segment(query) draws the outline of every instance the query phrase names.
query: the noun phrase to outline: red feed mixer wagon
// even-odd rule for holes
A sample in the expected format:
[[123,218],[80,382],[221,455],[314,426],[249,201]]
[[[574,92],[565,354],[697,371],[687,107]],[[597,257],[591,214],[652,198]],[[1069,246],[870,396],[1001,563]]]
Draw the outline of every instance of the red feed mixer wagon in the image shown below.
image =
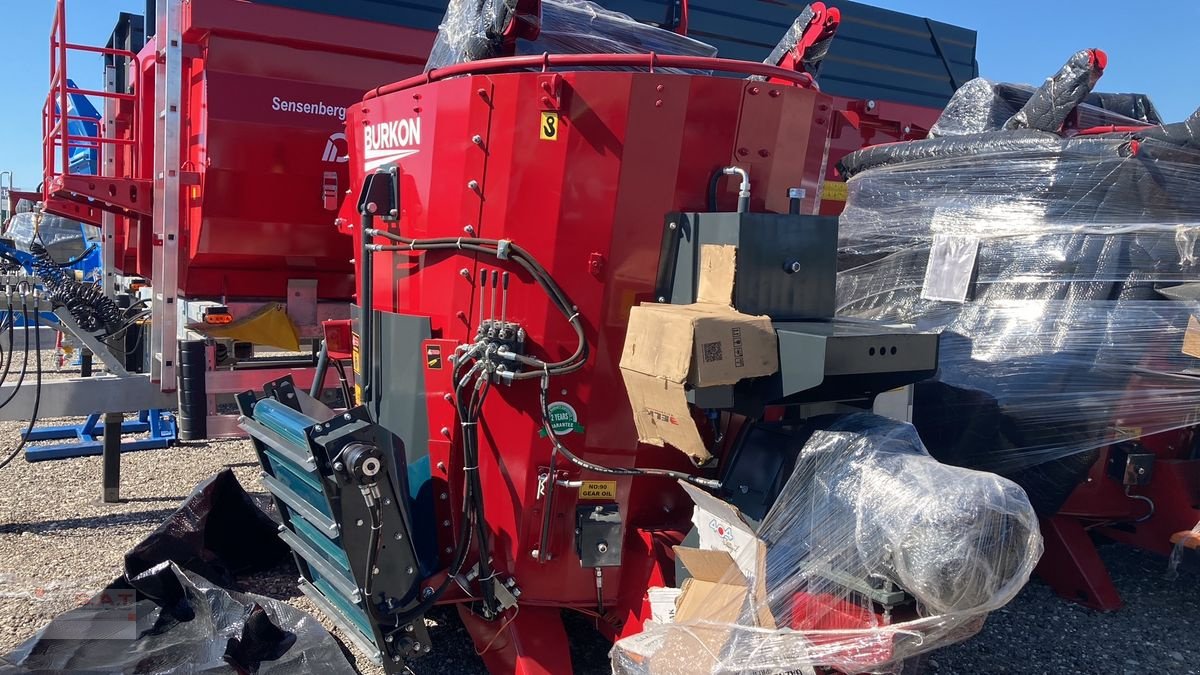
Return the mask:
[[[285,522],[283,533],[301,567],[301,588],[362,650],[396,673],[407,659],[435,651],[421,617],[436,603],[453,603],[492,672],[559,673],[572,670],[561,611],[582,612],[611,640],[639,634],[652,614],[646,589],[676,582],[674,552],[692,528],[692,502],[676,479],[712,488],[730,500],[772,491],[748,477],[732,478],[763,459],[746,416],[761,418],[768,402],[800,420],[819,410],[870,410],[877,395],[926,377],[936,369],[937,337],[931,333],[833,318],[837,219],[818,214],[834,102],[804,69],[704,56],[658,53],[550,53],[512,56],[518,39],[544,38],[553,24],[546,13],[537,34],[538,7],[511,10],[494,56],[434,68],[422,75],[373,89],[347,112],[351,184],[360,188],[341,210],[341,230],[353,236],[359,288],[355,329],[356,408],[337,415],[284,379],[269,383],[265,397],[241,394],[238,404]],[[711,244],[737,244],[735,308],[771,318],[779,339],[779,374],[739,386],[698,387],[696,404],[713,414],[686,419],[663,413],[664,424],[692,425],[716,458],[698,464],[676,449],[639,442],[621,364],[632,307],[644,302],[694,303],[701,247]],[[827,598],[797,596],[794,606],[834,614]],[[879,619],[869,614],[841,619],[866,628]],[[674,43],[664,30],[645,28],[652,39]]]

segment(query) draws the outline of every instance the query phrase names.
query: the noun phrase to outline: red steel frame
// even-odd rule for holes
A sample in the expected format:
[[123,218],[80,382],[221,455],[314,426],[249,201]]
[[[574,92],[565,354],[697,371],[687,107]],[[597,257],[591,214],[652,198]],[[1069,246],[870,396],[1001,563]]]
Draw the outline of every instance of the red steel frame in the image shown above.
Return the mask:
[[[366,158],[364,128],[386,122],[415,119],[419,132],[401,161],[401,211],[395,231],[418,237],[461,236],[468,224],[479,237],[513,239],[541,261],[578,306],[593,353],[584,370],[552,380],[553,398],[579,410],[584,431],[563,438],[584,459],[615,466],[657,466],[696,471],[680,452],[638,445],[617,365],[630,306],[651,299],[665,217],[670,211],[706,210],[709,178],[717,168],[736,163],[751,172],[754,211],[788,212],[788,187],[806,187],[803,212],[816,212],[832,105],[807,75],[762,64],[679,56],[566,54],[504,58],[449,67],[371,91],[349,116],[351,157]],[[615,478],[617,498],[626,525],[621,568],[604,568],[604,612],[597,612],[595,572],[581,567],[573,545],[575,506],[589,504],[568,487],[555,490],[545,551],[542,547],[545,501],[537,496],[539,477],[551,469],[550,442],[538,436],[536,383],[495,390],[484,406],[479,468],[493,541],[492,559],[502,575],[513,574],[522,590],[519,611],[490,622],[474,615],[459,596],[459,612],[492,672],[558,673],[572,670],[558,612],[564,608],[586,613],[610,639],[637,633],[649,615],[645,589],[674,582],[673,544],[679,543],[690,524],[690,500],[671,482],[656,478]],[[379,253],[374,261],[374,311],[429,317],[434,338],[422,345],[377,345],[376,351],[441,349],[447,355],[471,335],[480,297],[473,283],[481,267],[495,268],[495,261],[432,252],[427,254]],[[453,390],[449,369],[427,365],[420,399],[426,402],[430,437],[404,440],[428,448],[436,501],[435,522],[456,524],[462,472],[451,460],[460,427],[445,396]],[[537,354],[557,356],[573,346],[574,335],[529,280],[516,273],[508,304],[509,317],[526,327]],[[661,72],[665,68],[728,71],[778,78],[787,84]],[[554,141],[538,139],[541,114],[557,114],[562,134]],[[560,459],[553,471],[559,480],[614,478],[588,475]],[[729,210],[736,201],[736,184],[722,184],[718,208]],[[570,70],[596,65],[633,67],[640,72]],[[360,185],[367,170],[361,158],[352,164],[352,184]],[[441,527],[439,547],[448,547],[453,527]],[[343,222],[355,223],[349,200],[343,207]],[[360,238],[359,229],[346,224],[345,230]]]
[[[50,38],[50,91],[43,105],[43,198],[50,212],[100,225],[98,209],[120,215],[149,215],[151,206],[150,181],[142,179],[136,160],[130,168],[130,175],[122,178],[73,174],[70,168],[69,155],[72,147],[89,147],[99,150],[106,146],[132,146],[136,141],[141,116],[136,94],[80,89],[68,85],[67,68],[68,55],[74,52],[96,54],[126,59],[140,73],[140,57],[131,51],[67,42],[65,0],[57,0]],[[128,137],[105,137],[106,119],[97,121],[67,113],[70,95],[81,95],[132,104],[134,108],[132,136]],[[100,132],[96,138],[70,134],[68,121],[96,122]]]

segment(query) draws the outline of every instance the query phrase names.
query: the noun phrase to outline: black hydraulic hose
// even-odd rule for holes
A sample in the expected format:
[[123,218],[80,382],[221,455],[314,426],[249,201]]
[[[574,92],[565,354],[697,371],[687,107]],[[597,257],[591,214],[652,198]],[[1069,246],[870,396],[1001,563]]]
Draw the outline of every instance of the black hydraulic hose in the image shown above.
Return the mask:
[[[28,305],[23,295],[22,304],[23,327],[25,336],[24,343],[24,352],[22,366],[16,383],[13,389],[5,400],[0,403],[0,408],[2,408],[12,401],[23,385],[26,377],[29,357],[29,318]],[[13,337],[10,332],[9,345],[10,355],[13,348]],[[5,381],[9,371],[3,372]],[[35,302],[35,318],[38,314]],[[38,361],[40,369],[40,354]]]
[[373,214],[363,213],[361,220],[361,249],[359,254],[362,276],[359,295],[360,314],[359,331],[360,372],[356,374],[362,398],[361,403],[370,406],[373,399],[371,374],[373,353],[372,323],[373,301],[373,258],[370,247],[371,234],[374,218]]
[[84,259],[97,249],[97,245],[92,242],[84,252],[77,256],[61,263],[56,262],[57,266],[65,268],[83,262]]
[[674,470],[650,468],[622,468],[608,467],[592,463],[576,456],[558,441],[550,424],[550,417],[548,409],[547,388],[544,384],[540,393],[540,402],[542,410],[542,421],[543,429],[559,453],[578,466],[586,470],[602,474],[622,476],[654,476],[682,480],[708,490],[720,488],[721,483],[715,480],[702,478]]
[[353,394],[350,387],[344,365],[339,359],[333,359],[332,364],[338,374],[340,388],[346,408],[353,407]]
[[[387,634],[394,635],[402,631],[404,626],[412,621],[422,619],[425,614],[432,609],[449,588],[465,564],[470,547],[471,535],[475,528],[475,518],[471,506],[473,502],[470,494],[473,490],[472,483],[468,480],[464,480],[464,488],[467,493],[464,497],[460,525],[454,551],[454,557],[447,569],[446,576],[436,589],[428,589],[418,604],[403,613],[394,616],[395,628]],[[460,399],[457,395],[459,389],[458,384],[459,372],[463,363],[461,360],[454,368],[453,375],[456,386],[455,406],[461,413]],[[463,451],[462,464],[466,466],[466,450],[464,446]]]
[[0,374],[0,384],[7,381],[14,355],[14,338],[16,329],[14,317],[15,307],[12,300],[11,292],[6,294],[7,298],[7,302],[6,321],[8,325],[8,335],[7,346],[5,351],[6,359],[4,363],[2,376]]
[[560,361],[547,363],[528,358],[514,358],[534,367],[537,372],[519,372],[511,374],[511,379],[533,379],[541,376],[548,371],[550,375],[568,374],[583,367],[589,354],[589,348],[579,315],[570,299],[543,267],[526,251],[518,245],[508,241],[473,238],[437,238],[416,240],[385,232],[364,230],[364,236],[377,236],[405,245],[399,246],[373,245],[361,254],[377,251],[397,252],[431,250],[453,250],[480,253],[515,262],[527,271],[542,288],[571,325],[577,336],[577,345],[574,354]]
[[490,390],[490,379],[487,373],[481,373],[478,377],[476,386],[470,402],[469,422],[464,421],[463,430],[470,433],[470,467],[464,466],[464,472],[472,484],[471,496],[476,517],[476,529],[479,547],[479,570],[478,577],[485,607],[488,613],[493,610],[495,602],[494,588],[492,582],[495,575],[491,567],[490,555],[491,547],[489,542],[479,467],[478,425],[481,421],[481,411],[484,400]]
[[[326,340],[321,340],[315,372],[315,376],[309,392],[309,396],[315,399],[319,399],[324,388],[324,382],[329,366],[329,355]],[[347,401],[347,408],[354,406],[351,402]]]
[[[42,389],[41,349],[40,336],[40,318],[37,308],[37,299],[35,295],[35,310],[33,314],[35,351],[36,373],[34,399],[31,413],[28,425],[19,442],[13,450],[0,464],[0,470],[8,465],[24,448],[38,418]],[[26,360],[28,356],[28,343],[26,343]]]

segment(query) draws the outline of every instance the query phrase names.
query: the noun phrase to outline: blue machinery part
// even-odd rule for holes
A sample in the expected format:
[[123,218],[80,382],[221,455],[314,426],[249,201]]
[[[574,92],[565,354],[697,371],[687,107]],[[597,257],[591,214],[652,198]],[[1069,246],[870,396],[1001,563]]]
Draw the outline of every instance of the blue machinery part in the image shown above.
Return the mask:
[[422,561],[419,551],[437,550],[427,542],[414,542],[403,443],[372,422],[364,406],[338,414],[296,387],[289,376],[266,385],[266,397],[260,399],[251,391],[237,396],[242,426],[250,436],[263,471],[261,481],[272,494],[283,521],[279,535],[292,550],[301,573],[300,589],[366,653],[392,673],[400,672],[406,659],[428,653],[431,644],[422,618],[426,607],[421,583],[433,560]]
[[[95,413],[88,416],[83,424],[47,427],[33,430],[23,435],[27,441],[73,439],[77,442],[28,448],[24,451],[26,460],[32,462],[101,455],[103,451],[103,422],[101,414]],[[124,421],[121,428],[122,434],[150,433],[148,438],[122,441],[120,451],[125,452],[166,448],[174,445],[177,435],[175,416],[168,410],[140,410],[137,419]]]

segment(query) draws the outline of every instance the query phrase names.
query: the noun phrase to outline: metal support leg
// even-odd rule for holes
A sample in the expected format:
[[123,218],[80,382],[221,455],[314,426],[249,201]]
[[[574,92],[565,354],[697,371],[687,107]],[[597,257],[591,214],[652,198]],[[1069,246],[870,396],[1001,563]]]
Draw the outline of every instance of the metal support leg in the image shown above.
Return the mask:
[[1100,611],[1114,611],[1122,607],[1122,601],[1089,535],[1078,519],[1070,516],[1057,515],[1040,521],[1044,541],[1045,551],[1035,571],[1056,593],[1067,599]]
[[121,502],[120,493],[120,459],[123,417],[123,413],[106,413],[104,417],[103,459],[103,502],[112,504]]

